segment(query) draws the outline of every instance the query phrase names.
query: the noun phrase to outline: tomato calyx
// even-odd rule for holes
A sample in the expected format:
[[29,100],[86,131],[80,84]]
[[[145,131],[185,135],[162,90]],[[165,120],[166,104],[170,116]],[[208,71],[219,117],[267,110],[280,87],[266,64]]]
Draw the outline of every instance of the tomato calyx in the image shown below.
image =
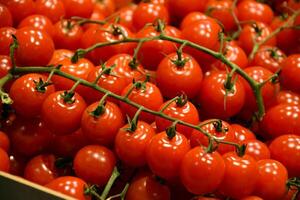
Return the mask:
[[79,59],[84,57],[87,52],[83,49],[77,49],[74,54],[71,58],[71,61],[73,64],[78,62]]
[[74,96],[75,94],[75,92],[71,91],[65,91],[61,94],[60,94],[63,99],[64,102],[68,104],[71,104],[75,102]]
[[177,133],[176,128],[176,126],[178,122],[178,120],[177,120],[173,122],[171,126],[166,129],[166,133],[168,137],[169,140],[172,140],[176,135],[176,131]]
[[184,93],[181,94],[181,95],[177,97],[175,101],[177,106],[179,107],[183,107],[188,101],[188,98],[186,94]]
[[300,192],[300,177],[295,177],[288,179],[287,183],[286,184],[286,185],[289,191],[290,190],[297,190],[293,195],[291,200],[296,200],[297,198],[298,196],[299,198]]
[[122,29],[118,26],[114,24],[112,24],[111,27],[112,29],[111,34],[115,36],[123,35],[125,38],[125,35]]
[[36,91],[40,92],[41,93],[45,93],[46,91],[46,87],[53,84],[53,83],[46,81],[45,82],[41,79],[43,78],[39,78],[39,81],[33,80],[34,84],[35,82],[35,87]]
[[263,29],[258,26],[258,24],[254,22],[254,23],[251,24],[251,26],[254,30],[256,34],[258,37],[262,36],[263,30]]
[[166,25],[165,24],[161,19],[157,19],[155,23],[154,22],[154,27],[157,32],[159,33],[163,33],[164,30]]
[[243,157],[245,154],[247,146],[246,144],[244,144],[236,146],[236,152],[239,157]]
[[228,128],[227,127],[223,128],[222,120],[216,120],[218,121],[214,121],[213,124],[214,127],[217,132],[227,132],[228,130]]
[[138,119],[140,114],[144,108],[142,105],[137,111],[134,116],[132,120],[131,120],[129,116],[127,114],[128,128],[124,129],[127,131],[131,133],[135,132],[137,128]]
[[183,60],[182,55],[182,51],[183,47],[187,44],[185,43],[184,42],[182,46],[181,44],[181,47],[176,51],[177,55],[177,59],[171,59],[172,63],[173,63],[179,68],[183,68],[188,61],[191,59],[187,58],[184,58]]

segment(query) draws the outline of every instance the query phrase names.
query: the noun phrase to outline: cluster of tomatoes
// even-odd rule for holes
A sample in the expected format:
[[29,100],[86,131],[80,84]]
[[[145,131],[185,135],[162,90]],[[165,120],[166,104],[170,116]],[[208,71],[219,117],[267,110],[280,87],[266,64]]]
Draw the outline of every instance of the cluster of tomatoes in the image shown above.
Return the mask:
[[[210,199],[265,200],[298,199],[297,194],[300,187],[300,45],[299,37],[300,3],[296,0],[275,0],[268,4],[253,0],[154,0],[135,2],[123,0],[0,0],[0,76],[1,96],[0,171],[11,173],[78,199],[96,199],[95,192],[101,193],[117,166],[121,174],[108,194],[112,195],[120,193],[125,185],[129,183],[125,196],[126,200]],[[266,108],[263,117],[256,114],[259,108]],[[220,60],[231,63],[239,67],[232,69]]]

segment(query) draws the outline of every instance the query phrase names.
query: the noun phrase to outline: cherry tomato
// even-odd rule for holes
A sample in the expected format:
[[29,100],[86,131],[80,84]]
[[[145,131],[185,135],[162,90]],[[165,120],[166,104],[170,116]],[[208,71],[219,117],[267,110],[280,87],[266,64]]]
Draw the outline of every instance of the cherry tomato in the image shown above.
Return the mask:
[[205,10],[205,5],[207,4],[208,0],[200,0],[202,1],[194,0],[169,0],[168,2],[168,6],[170,10],[171,13],[180,18],[182,18],[188,14],[193,11],[197,11],[204,12]]
[[4,151],[1,147],[0,150],[0,171],[7,172],[9,172],[10,164],[8,155],[6,151]]
[[181,164],[180,177],[183,184],[187,189],[191,193],[199,195],[208,193],[212,192],[216,190],[220,184],[223,178],[225,171],[225,164],[223,159],[221,155],[217,152],[208,153],[204,147],[195,147],[185,154]]
[[[185,102],[174,101],[171,103],[168,101],[161,105],[161,109],[167,105],[168,105],[163,111],[163,113],[169,116],[183,121],[192,124],[197,125],[200,121],[199,117],[198,112],[195,106],[190,102],[189,101]],[[156,126],[158,131],[163,131],[165,130],[172,125],[172,122],[163,118],[157,116],[155,119]],[[176,130],[187,137],[189,139],[193,130],[193,129],[183,125],[176,125]]]
[[138,167],[142,166],[146,164],[146,160],[145,156],[146,148],[149,143],[151,139],[155,134],[155,132],[153,128],[147,123],[142,121],[138,121],[136,125],[136,127],[134,131],[129,130],[129,125],[126,125],[119,129],[115,139],[115,149],[118,156],[124,163],[130,166],[137,167]]
[[25,27],[18,29],[15,34],[18,40],[19,45],[16,51],[16,61],[22,65],[33,66],[35,65],[40,66],[47,65],[51,58],[54,51],[54,44],[51,38],[46,32],[30,27]]
[[35,3],[35,10],[36,14],[41,14],[46,16],[53,22],[51,23],[55,23],[58,21],[64,16],[65,16],[65,8],[64,4],[62,0],[36,0]]
[[6,5],[8,9],[9,9],[12,15],[15,26],[16,25],[23,19],[28,16],[34,13],[35,3],[33,0],[21,0],[23,1],[17,0],[10,0],[6,2]]
[[260,141],[255,139],[251,139],[244,142],[247,146],[245,154],[252,156],[254,159],[258,160],[269,159],[270,157],[270,152],[267,145],[264,143]]
[[70,50],[64,49],[56,49],[53,54],[51,60],[49,61],[49,65],[58,65],[58,63],[66,58],[70,58],[72,57],[74,53]]
[[[133,32],[135,32],[135,29],[133,23],[133,14],[135,10],[137,7],[137,5],[133,4],[129,4],[126,6],[122,7],[117,11],[119,19],[119,23],[125,26],[131,30]],[[112,18],[112,20],[115,20],[117,18]],[[121,4],[116,4],[117,6]],[[125,0],[120,0],[123,1]]]
[[256,137],[254,133],[248,129],[238,124],[231,124],[231,127],[235,133],[235,137],[238,143],[243,143],[247,141],[252,139],[256,139]]
[[257,162],[258,166],[258,177],[256,183],[254,194],[264,199],[265,200],[277,200],[282,199],[286,192],[286,183],[288,176],[286,168],[279,162],[275,160],[267,159],[263,160],[261,160]]
[[122,112],[119,107],[115,104],[111,102],[107,101],[104,105],[102,112],[97,115],[92,114],[98,106],[99,102],[96,102],[88,106],[83,113],[81,121],[81,127],[82,131],[87,138],[91,141],[96,144],[103,145],[111,145],[113,142],[118,131],[124,124],[124,118]]
[[5,5],[1,4],[0,5],[0,27],[4,27],[11,26],[13,25],[13,21],[12,16],[10,11]]
[[[46,76],[39,74],[31,73],[22,76],[15,81],[13,83],[10,89],[9,95],[13,100],[13,107],[16,111],[18,115],[25,117],[31,118],[40,115],[42,105],[45,99],[51,94],[55,92],[55,86],[51,85],[44,87],[39,88],[39,81],[43,81],[44,84],[47,80]],[[42,91],[38,91],[37,89],[38,88]]]
[[187,54],[183,53],[181,58],[179,59],[177,53],[172,53],[165,57],[160,63],[157,69],[156,74],[156,82],[162,93],[165,97],[172,98],[179,94],[180,92],[184,92],[189,98],[194,98],[199,91],[199,86],[201,83],[203,75],[201,68],[194,58]]
[[27,164],[25,168],[24,174],[24,178],[25,178],[30,181],[43,185],[47,184],[59,176],[56,168],[55,165],[55,156],[51,154],[42,154],[32,158]]
[[11,44],[13,40],[11,35],[16,33],[16,29],[15,29],[12,27],[3,27],[1,28],[0,29],[0,54],[7,55],[9,55],[10,44]]
[[10,141],[8,137],[5,132],[0,131],[0,149],[1,147],[4,151],[8,152],[9,150],[10,145]]
[[187,27],[191,25],[193,23],[200,20],[204,19],[208,19],[210,17],[201,12],[193,11],[195,12],[191,12],[188,14],[182,19],[180,27],[181,29],[182,30]]
[[106,17],[109,16],[114,13],[114,12],[116,8],[116,6],[118,6],[118,4],[116,4],[114,0],[102,0],[100,1],[96,0],[92,0],[92,1],[94,4],[94,11],[97,10],[103,14],[105,18]]
[[25,18],[19,23],[18,28],[27,27],[25,26],[30,26],[45,32],[49,34],[49,36],[53,37],[53,24],[49,18],[43,15],[31,15]]
[[116,160],[114,154],[108,149],[102,146],[96,145],[88,145],[79,150],[75,156],[73,165],[76,175],[86,181],[93,184],[97,184],[101,186],[105,185],[112,173],[116,163]]
[[[161,106],[163,103],[163,98],[158,87],[153,84],[149,82],[146,82],[141,88],[133,86],[133,83],[128,85],[122,92],[121,96],[125,96],[132,87],[134,87],[134,89],[132,90],[128,96],[128,99],[143,106],[152,110],[158,111]],[[120,106],[123,112],[129,115],[132,119],[138,109],[124,102],[120,102]],[[149,123],[153,122],[155,118],[153,115],[148,113],[143,112],[139,115],[139,119],[145,121]]]
[[73,97],[69,100],[64,99],[65,95],[64,91],[58,91],[51,94],[47,97],[43,103],[41,115],[43,120],[44,120],[47,127],[56,135],[64,135],[69,134],[77,130],[80,126],[81,117],[86,107],[86,104],[83,98],[79,94],[75,93]]
[[81,200],[91,200],[91,197],[89,196],[84,194],[87,184],[81,179],[76,177],[70,176],[63,176],[53,180],[49,183],[45,185],[47,187],[56,191],[70,196],[76,199]]
[[[183,135],[177,132],[173,138],[169,138],[165,131],[154,135],[151,140],[146,149],[146,157],[148,165],[154,174],[166,179],[171,179],[176,178],[179,174],[180,165],[182,160],[184,156],[190,149],[190,145],[188,139]],[[162,161],[164,163],[162,166]]]
[[242,108],[244,104],[245,100],[245,90],[243,84],[239,80],[235,81],[233,76],[229,84],[230,89],[224,84],[227,84],[228,73],[224,71],[218,71],[220,72],[215,72],[208,76],[204,77],[201,86],[200,93],[198,97],[198,101],[201,105],[201,109],[205,112],[211,117],[213,117],[225,119],[233,116],[237,114]]
[[11,61],[9,56],[1,55],[0,56],[0,78],[4,77],[6,74],[7,76],[7,74],[12,67]]
[[73,16],[76,16],[85,18],[89,18],[93,10],[93,4],[92,0],[62,0],[64,4],[66,14],[65,17],[69,18]]
[[300,105],[300,95],[297,93],[293,93],[295,92],[284,90],[282,90],[278,92],[277,96],[276,100],[277,98],[277,104],[283,104],[281,103],[296,105]]
[[291,55],[284,60],[282,64],[282,70],[280,74],[280,80],[283,87],[299,93],[300,91],[300,82],[298,76],[299,78],[300,70],[299,66],[300,64],[300,54],[294,54],[292,55]]
[[263,200],[263,199],[257,196],[246,196],[248,197],[244,197],[241,199],[239,200]]
[[300,144],[300,136],[296,135],[283,135],[278,137],[273,140],[269,147],[271,154],[271,158],[274,159],[278,160],[280,162],[286,167],[288,171],[289,177],[299,177],[300,175],[299,168],[300,170],[300,156],[299,152]]

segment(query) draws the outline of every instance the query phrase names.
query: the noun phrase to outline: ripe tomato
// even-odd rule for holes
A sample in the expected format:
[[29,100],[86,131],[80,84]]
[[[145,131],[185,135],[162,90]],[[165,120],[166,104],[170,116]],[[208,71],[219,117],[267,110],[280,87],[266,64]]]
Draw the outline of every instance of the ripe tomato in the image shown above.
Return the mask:
[[91,200],[91,197],[87,195],[84,194],[87,184],[81,179],[76,177],[70,176],[63,176],[53,180],[45,186],[56,191],[70,196],[76,199],[81,200]]
[[[135,87],[132,91],[128,96],[128,99],[143,106],[152,110],[158,111],[161,106],[163,103],[163,98],[158,87],[153,84],[149,82],[145,82],[145,87],[137,88]],[[138,109],[124,102],[120,102],[120,106],[123,112],[129,115],[132,119]],[[139,115],[139,119],[149,123],[153,122],[155,118],[153,115],[148,113],[143,112]],[[124,96],[127,94],[131,87],[133,87],[133,83],[131,84],[130,84],[123,90],[121,95]]]
[[292,55],[291,55],[284,60],[282,64],[282,70],[280,74],[280,80],[283,87],[285,88],[299,93],[300,91],[300,82],[299,78],[300,70],[299,66],[300,64],[300,54],[294,54]]
[[135,167],[139,167],[144,165],[146,164],[146,160],[145,156],[146,148],[151,139],[155,134],[155,132],[153,128],[147,123],[142,121],[138,121],[136,125],[136,129],[132,132],[131,131],[126,129],[130,128],[128,124],[119,129],[115,139],[115,150],[119,158],[123,162],[127,165]]
[[5,132],[0,131],[0,149],[1,147],[4,151],[8,152],[10,147],[10,141],[8,137]]
[[207,4],[208,0],[200,0],[202,1],[196,0],[169,0],[168,2],[168,6],[170,11],[173,15],[177,17],[182,18],[188,14],[193,11],[197,11],[204,12],[205,10],[205,5]]
[[248,197],[244,197],[241,199],[239,200],[263,200],[263,199],[257,196],[246,196]]
[[282,63],[286,56],[285,56],[284,52],[279,49],[276,47],[269,46],[265,45],[264,45],[262,46],[261,46],[255,55],[252,61],[251,65],[256,66],[264,67],[274,73],[281,69]]
[[4,55],[0,55],[0,78],[4,77],[6,74],[7,76],[7,74],[12,67],[11,61],[9,56]]
[[[119,17],[119,23],[127,27],[128,28],[133,32],[135,32],[135,29],[133,23],[133,14],[138,5],[134,4],[129,4],[126,6],[122,7],[117,11],[116,11],[118,15],[117,17]],[[117,18],[112,18],[112,20],[115,20]],[[117,3],[116,3],[117,6],[121,5]],[[123,2],[125,0],[119,0]]]
[[97,145],[88,145],[79,150],[75,156],[73,163],[74,170],[76,175],[86,181],[93,184],[97,184],[100,186],[104,186],[109,179],[112,173],[116,163],[115,155],[110,150],[105,147]]
[[10,11],[5,5],[1,4],[0,5],[0,27],[8,27],[13,25],[13,21],[12,16]]
[[41,14],[46,16],[54,23],[55,23],[60,20],[64,15],[65,17],[65,7],[62,0],[36,0],[35,3],[35,10],[36,14]]
[[208,193],[212,192],[216,190],[220,184],[223,178],[225,170],[225,164],[223,159],[221,155],[217,152],[207,153],[205,147],[196,147],[192,149],[187,153],[186,153],[181,163],[180,177],[183,184],[187,189],[191,193],[199,195]]
[[7,55],[9,55],[9,51],[10,45],[13,41],[13,40],[11,35],[16,33],[16,29],[12,27],[3,27],[1,28],[0,29],[0,54]]
[[236,154],[236,152],[229,152],[225,154],[224,153],[223,157],[225,164],[225,171],[223,179],[218,189],[221,193],[227,196],[234,198],[240,198],[252,194],[257,179],[258,167],[255,159],[248,155],[245,155],[241,157]]
[[213,72],[210,76],[205,76],[202,82],[200,92],[198,97],[198,101],[200,104],[203,111],[207,113],[208,116],[213,117],[225,119],[233,116],[237,114],[242,108],[245,102],[245,90],[243,84],[238,80],[234,82],[234,76],[232,79],[230,84],[232,85],[231,88],[226,88],[226,83],[228,75],[226,71],[219,71],[217,72]]
[[9,172],[10,166],[9,158],[7,152],[5,151],[1,148],[0,149],[0,171]]
[[92,1],[94,5],[94,11],[96,10],[103,14],[105,18],[106,17],[109,16],[114,13],[114,12],[116,8],[116,6],[117,6],[119,5],[115,3],[114,0],[102,0],[100,1],[96,0],[92,0]]
[[184,156],[190,149],[190,145],[188,140],[185,136],[178,132],[176,134],[173,138],[169,138],[165,131],[159,133],[152,137],[152,138],[146,149],[146,157],[148,165],[154,174],[165,179],[171,179],[176,178],[179,174],[180,165],[182,160]]
[[24,27],[19,29],[18,29],[15,34],[18,40],[19,45],[16,51],[16,61],[22,65],[33,66],[35,65],[40,66],[47,65],[50,60],[54,51],[54,44],[51,38],[46,32],[36,29],[32,27]]
[[62,0],[64,4],[66,14],[65,17],[68,18],[73,17],[71,16],[76,16],[85,18],[89,18],[92,13],[93,9],[93,4],[92,0]]
[[268,110],[265,115],[262,122],[261,121],[260,127],[268,134],[274,138],[281,135],[289,134],[293,134],[300,135],[300,106],[294,105],[284,104],[280,104],[278,105],[273,107]]
[[191,24],[195,22],[203,19],[207,19],[210,18],[210,17],[201,12],[193,11],[195,12],[191,12],[184,17],[181,22],[180,26],[181,30],[182,30],[187,27],[191,25]]
[[[251,52],[254,45],[254,41],[257,42],[259,42],[263,40],[270,35],[272,31],[270,27],[267,25],[261,22],[255,21],[254,23],[248,24],[245,25],[240,33],[238,41],[240,47],[241,46],[248,55]],[[265,45],[276,46],[276,37],[272,37],[263,44]]]
[[24,174],[24,178],[25,178],[30,181],[34,182],[38,184],[43,185],[47,184],[53,180],[58,177],[58,172],[55,166],[55,161],[56,159],[54,155],[50,154],[42,154],[32,158],[27,164],[25,168]]
[[[216,138],[216,139],[230,142],[234,142],[236,141],[235,134],[234,130],[232,128],[228,123],[224,121],[216,122],[211,122],[208,120],[202,122],[202,124],[206,124],[205,125],[201,127],[204,131],[210,134]],[[199,146],[199,145],[208,146],[209,142],[208,138],[202,133],[196,130],[193,130],[192,134],[190,139],[192,147]],[[217,151],[221,154],[223,154],[227,152],[234,151],[234,147],[232,145],[220,144],[219,145]]]
[[23,1],[17,0],[10,0],[6,2],[6,5],[7,7],[10,11],[11,12],[14,23],[16,25],[23,19],[28,16],[34,13],[35,3],[33,0],[21,0]]
[[81,121],[81,128],[84,135],[91,141],[95,144],[104,145],[108,146],[112,144],[118,131],[124,124],[124,118],[122,112],[119,107],[115,104],[111,102],[107,101],[104,105],[102,113],[99,114],[99,116],[95,115],[93,117],[93,111],[95,111],[98,106],[99,102],[96,102],[88,106],[83,113]]
[[265,160],[261,160],[257,162],[258,166],[258,177],[256,183],[254,194],[264,199],[265,200],[277,200],[282,199],[286,192],[286,183],[288,176],[286,168],[279,162],[275,160],[267,159]]
[[149,173],[142,176],[136,177],[131,183],[126,194],[126,200],[170,200],[171,198],[170,190],[169,190],[168,186],[164,185],[160,183]]
[[231,124],[231,127],[235,133],[235,137],[238,143],[242,144],[243,143],[247,141],[252,139],[256,139],[256,137],[254,133],[248,129],[238,124]]
[[284,90],[282,90],[278,92],[277,96],[276,100],[277,98],[277,104],[285,104],[300,105],[300,95],[297,93],[293,93],[295,92]]
[[68,101],[64,101],[64,91],[58,91],[51,94],[47,97],[43,103],[41,115],[43,120],[44,120],[47,127],[56,135],[62,135],[69,134],[77,130],[80,126],[81,117],[86,107],[86,104],[83,98],[79,94],[75,93],[73,97]]
[[251,139],[244,142],[247,146],[245,154],[252,156],[254,159],[258,160],[269,159],[270,157],[270,152],[267,145],[264,143],[260,141],[255,139]]
[[40,115],[42,105],[45,99],[51,94],[55,92],[55,88],[52,84],[46,87],[40,88],[43,90],[38,92],[37,88],[40,80],[41,81],[45,82],[47,81],[47,77],[43,75],[39,74],[31,73],[22,76],[13,82],[12,86],[11,86],[9,94],[10,96],[13,100],[13,107],[16,111],[18,115],[20,115],[24,117],[32,118],[37,116]]
[[160,19],[161,20],[165,23],[168,24],[169,22],[169,13],[166,7],[162,4],[153,3],[147,2],[142,2],[140,3],[139,3],[133,14],[133,24],[136,31],[138,31],[144,27],[146,25],[152,23],[156,23],[156,20]]
[[[161,109],[162,108],[168,104],[169,104],[163,112],[165,114],[169,116],[183,121],[189,123],[196,125],[198,124],[200,120],[199,117],[198,112],[196,108],[190,101],[185,102],[182,106],[182,102],[174,101],[170,104],[169,103],[171,102],[168,101],[161,105]],[[172,125],[172,122],[158,116],[155,119],[156,127],[157,125],[157,130],[160,132],[165,130]],[[187,137],[189,139],[193,130],[193,129],[183,125],[176,125],[176,130]]]
[[201,83],[203,75],[201,68],[194,58],[187,54],[183,53],[179,61],[177,53],[172,53],[165,57],[160,63],[157,69],[156,74],[156,82],[162,93],[165,97],[172,98],[179,94],[180,92],[184,92],[189,98],[194,98],[200,90],[199,86]]
[[56,48],[64,48],[72,50],[78,49],[80,47],[80,43],[83,32],[82,28],[75,22],[67,19],[63,19],[59,21],[54,25],[54,28],[53,32],[54,32],[53,36],[53,40]]
[[53,24],[49,18],[43,15],[31,15],[25,18],[19,23],[18,28],[20,28],[28,26],[33,27],[37,29],[45,32],[49,34],[49,36],[53,37]]
[[273,140],[269,147],[271,154],[271,158],[274,159],[278,160],[280,162],[286,167],[288,171],[289,177],[299,177],[300,175],[300,170],[299,172],[300,166],[300,156],[299,152],[300,144],[300,136],[298,135],[283,135],[278,137]]
[[66,58],[70,58],[72,57],[74,53],[70,50],[64,49],[56,49],[53,54],[51,60],[49,61],[49,65],[57,65],[58,63]]

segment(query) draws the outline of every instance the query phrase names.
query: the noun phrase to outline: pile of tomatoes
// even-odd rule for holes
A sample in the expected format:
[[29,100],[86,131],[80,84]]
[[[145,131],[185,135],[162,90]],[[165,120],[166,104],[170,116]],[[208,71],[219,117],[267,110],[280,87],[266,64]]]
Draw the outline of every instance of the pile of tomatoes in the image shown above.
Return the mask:
[[[105,199],[113,195],[120,194],[117,198],[129,200],[161,200],[178,199],[217,200],[222,199],[245,200],[284,200],[299,199],[300,181],[300,17],[300,3],[296,0],[257,1],[253,0],[152,0],[145,1],[111,0],[0,0],[0,76],[1,96],[0,171],[7,172],[78,199]],[[116,168],[120,174],[108,194],[99,195],[111,180],[112,174],[116,174]],[[240,70],[232,69],[220,60],[235,64]],[[258,109],[264,107],[265,111],[262,116],[258,116]],[[101,44],[99,48],[90,47]]]

